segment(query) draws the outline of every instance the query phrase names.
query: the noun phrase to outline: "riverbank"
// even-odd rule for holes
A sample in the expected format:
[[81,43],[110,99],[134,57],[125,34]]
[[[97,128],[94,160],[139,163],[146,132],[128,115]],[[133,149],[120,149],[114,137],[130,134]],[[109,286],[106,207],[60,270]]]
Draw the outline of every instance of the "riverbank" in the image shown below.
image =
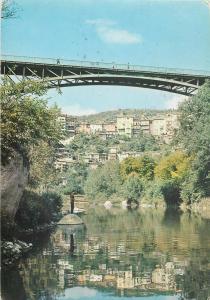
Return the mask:
[[200,202],[194,203],[190,205],[185,205],[183,202],[180,207],[183,212],[190,211],[201,216],[202,218],[206,219],[210,219],[210,197],[206,197],[208,198],[203,198]]
[[33,235],[38,235],[39,233],[47,231],[53,229],[57,224],[57,222],[52,222],[49,224],[45,224],[35,227],[37,228],[24,229],[17,226],[13,227],[12,231],[13,233],[3,239],[1,243],[1,255],[2,265],[9,266],[7,265],[12,265],[28,252],[33,249],[33,247],[32,238],[30,242],[26,242],[22,240],[23,235],[28,238],[29,237]]

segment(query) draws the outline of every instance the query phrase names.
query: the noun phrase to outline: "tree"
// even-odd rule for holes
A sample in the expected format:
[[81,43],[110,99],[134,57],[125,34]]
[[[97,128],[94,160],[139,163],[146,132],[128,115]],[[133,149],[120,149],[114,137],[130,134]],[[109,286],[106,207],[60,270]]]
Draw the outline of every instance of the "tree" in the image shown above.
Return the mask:
[[145,180],[152,180],[154,176],[154,169],[156,164],[154,160],[154,159],[151,158],[147,156],[144,156],[139,158],[129,157],[122,161],[122,162],[120,165],[120,173],[122,177],[124,180],[129,176],[132,174],[134,174]]
[[43,141],[47,143],[52,147],[58,143],[62,136],[61,133],[61,128],[57,120],[59,113],[59,109],[56,107],[49,108],[45,99],[41,98],[46,92],[46,88],[43,84],[32,81],[27,81],[16,83],[8,79],[3,79],[3,83],[0,88],[1,98],[1,120],[2,158],[2,163],[6,163],[13,153],[15,151],[19,152],[26,160],[30,160],[30,152],[33,147]]
[[37,188],[41,191],[47,190],[50,189],[54,189],[60,181],[61,176],[58,170],[57,171],[55,167],[56,153],[56,148],[51,146],[47,142],[43,141],[42,141],[37,145],[35,145],[31,148],[30,153],[30,179],[29,183],[32,188]]
[[198,200],[202,197],[210,195],[210,81],[208,81],[199,89],[198,93],[181,104],[179,108],[180,114],[180,127],[176,139],[183,148],[186,149],[187,153],[194,158],[191,165],[188,176],[183,184],[182,191],[182,196],[186,202],[190,203]]
[[156,181],[160,187],[160,190],[164,197],[165,202],[171,205],[171,204],[175,205],[179,204],[180,200],[180,194],[181,186],[183,182],[188,175],[189,170],[191,163],[192,158],[185,153],[181,151],[175,151],[175,152],[163,157],[159,162],[155,168],[154,172]]
[[76,165],[68,169],[63,175],[67,182],[62,190],[64,193],[65,194],[69,194],[73,192],[77,194],[84,194],[84,187],[85,183],[88,173],[88,169],[86,164],[84,163],[77,163]]
[[124,196],[128,199],[129,198],[135,201],[138,201],[141,195],[143,189],[143,185],[141,181],[138,176],[134,175],[130,175],[126,180],[123,185],[123,192]]
[[[140,152],[158,150],[160,148],[157,141],[152,135],[148,134],[140,133],[140,134],[131,138],[126,137],[126,139],[124,139],[125,143],[122,143],[120,147],[121,150],[124,151],[135,151]],[[122,140],[122,137],[121,138]]]
[[14,1],[10,0],[3,0],[1,3],[1,18],[4,19],[15,18],[17,15],[18,9],[17,5]]
[[176,151],[176,152],[162,158],[159,162],[154,171],[155,175],[156,178],[164,180],[171,180],[182,181],[187,174],[190,167],[191,157],[188,157],[184,152],[180,151]]
[[110,161],[105,164],[105,165],[94,170],[89,175],[85,184],[85,194],[91,199],[96,199],[99,194],[105,196],[103,197],[107,198],[119,192],[121,188],[122,181],[120,177],[119,164],[117,161]]

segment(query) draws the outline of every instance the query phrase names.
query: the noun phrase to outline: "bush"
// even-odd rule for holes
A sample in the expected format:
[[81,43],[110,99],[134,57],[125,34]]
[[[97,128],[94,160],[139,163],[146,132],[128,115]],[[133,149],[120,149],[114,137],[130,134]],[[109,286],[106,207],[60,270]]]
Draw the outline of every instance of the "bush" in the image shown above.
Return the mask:
[[176,205],[179,204],[180,200],[180,186],[177,181],[171,180],[164,180],[166,181],[162,181],[161,191],[162,191],[166,204],[172,205]]
[[31,191],[26,190],[23,195],[17,212],[15,218],[16,223],[21,227],[25,229],[31,228],[35,228],[40,225],[49,224],[50,222],[58,220],[59,214],[61,208],[62,202],[61,196],[55,193],[48,193],[38,194]]
[[124,180],[131,174],[135,174],[141,178],[147,180],[152,180],[154,177],[154,171],[156,164],[153,158],[149,157],[145,155],[145,156],[138,158],[133,157],[129,157],[123,160],[120,165],[120,173],[122,177]]
[[143,185],[141,181],[138,177],[139,176],[134,175],[133,177],[132,175],[127,178],[128,179],[124,182],[123,187],[123,194],[127,199],[129,198],[133,200],[138,201],[142,193],[143,187]]
[[195,171],[191,170],[190,169],[189,174],[181,185],[181,193],[180,191],[181,198],[185,204],[189,205],[195,202],[199,202],[201,199],[201,198],[205,196],[205,191],[203,188],[203,183],[201,182],[200,181],[198,177],[198,172],[193,172]]
[[84,188],[85,182],[87,178],[88,174],[88,165],[84,163],[80,162],[78,163],[77,163],[72,167],[62,174],[65,179],[66,179],[66,183],[64,187],[61,188],[61,192],[67,195],[68,195],[73,192],[73,193],[78,194],[84,194]]
[[142,202],[144,203],[148,203],[158,205],[160,204],[161,206],[166,204],[169,205],[177,205],[180,201],[180,188],[179,184],[175,181],[171,180],[153,180],[155,181],[145,183],[142,196]]
[[191,161],[191,157],[189,157],[184,153],[180,151],[175,151],[175,152],[167,156],[163,157],[155,168],[154,173],[155,171],[155,177],[159,179],[166,180],[171,180],[182,181],[187,174],[188,171],[190,167]]
[[151,182],[147,182],[144,186],[144,188],[142,196],[142,203],[146,203],[158,205],[165,205],[165,201],[162,189],[162,183],[158,181],[153,181]]
[[120,177],[119,164],[117,161],[110,161],[101,167],[99,167],[91,172],[90,173],[85,184],[85,193],[88,197],[89,199],[93,200],[98,198],[98,195],[104,195],[104,198],[108,198],[117,193],[121,190],[121,187],[122,181]]

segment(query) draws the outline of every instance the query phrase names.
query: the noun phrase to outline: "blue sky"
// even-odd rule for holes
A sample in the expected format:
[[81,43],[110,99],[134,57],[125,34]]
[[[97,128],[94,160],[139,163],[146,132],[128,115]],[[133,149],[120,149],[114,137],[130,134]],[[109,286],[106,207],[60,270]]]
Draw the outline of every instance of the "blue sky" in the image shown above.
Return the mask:
[[[45,57],[125,63],[153,66],[210,70],[210,6],[208,0],[110,0],[15,0],[20,8],[18,18],[7,20],[2,23],[2,53],[6,54]],[[118,108],[165,108],[174,107],[183,97],[168,93],[128,87],[88,87],[64,88],[61,96],[54,91],[49,91],[50,103],[57,102],[64,111],[75,114],[91,113]]]

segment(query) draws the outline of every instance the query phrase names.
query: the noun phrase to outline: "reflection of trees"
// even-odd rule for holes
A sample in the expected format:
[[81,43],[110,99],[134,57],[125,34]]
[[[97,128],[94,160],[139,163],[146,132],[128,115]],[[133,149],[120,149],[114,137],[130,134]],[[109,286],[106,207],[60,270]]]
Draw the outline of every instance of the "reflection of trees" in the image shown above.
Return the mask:
[[44,256],[43,254],[39,254],[34,258],[29,258],[21,265],[21,269],[20,273],[23,280],[24,289],[28,299],[35,300],[40,298],[45,299],[53,299],[53,295],[54,296],[58,294],[63,290],[58,287],[58,274],[55,259],[53,255]]
[[180,224],[180,220],[181,214],[178,210],[172,207],[167,207],[165,211],[164,217],[162,221],[165,226],[169,226],[173,228],[178,228]]
[[[36,299],[42,295],[43,299],[51,299],[62,292],[67,286],[72,286],[76,284],[89,284],[86,276],[107,276],[107,278],[115,278],[115,285],[120,274],[132,269],[132,276],[141,281],[146,276],[162,274],[168,274],[165,266],[170,262],[174,269],[170,271],[175,281],[175,270],[178,271],[176,278],[177,289],[183,290],[183,294],[186,299],[194,298],[203,300],[209,292],[207,288],[210,284],[210,268],[209,247],[210,238],[207,234],[209,227],[207,223],[201,219],[185,214],[175,216],[172,223],[168,223],[166,214],[160,210],[145,210],[129,212],[120,210],[120,212],[115,210],[105,212],[103,208],[83,216],[87,229],[79,227],[59,226],[51,236],[48,243],[44,243],[40,252],[27,258],[21,265],[22,286],[29,299]],[[108,280],[104,283],[98,282],[94,283],[96,287],[109,285]],[[205,243],[200,240],[202,233],[205,238]],[[160,283],[159,289],[163,288]]]
[[1,291],[2,299],[8,300],[12,300],[16,299],[17,300],[21,300],[26,299],[26,295],[25,290],[23,284],[23,279],[18,270],[16,269],[10,270],[9,274],[8,275],[8,270],[5,270],[3,267],[1,275],[1,281],[2,289]]
[[186,299],[193,299],[206,300],[210,294],[210,270],[205,269],[205,265],[201,265],[196,262],[191,262],[189,266],[186,268],[185,273],[183,279],[182,287],[183,291],[183,294]]

